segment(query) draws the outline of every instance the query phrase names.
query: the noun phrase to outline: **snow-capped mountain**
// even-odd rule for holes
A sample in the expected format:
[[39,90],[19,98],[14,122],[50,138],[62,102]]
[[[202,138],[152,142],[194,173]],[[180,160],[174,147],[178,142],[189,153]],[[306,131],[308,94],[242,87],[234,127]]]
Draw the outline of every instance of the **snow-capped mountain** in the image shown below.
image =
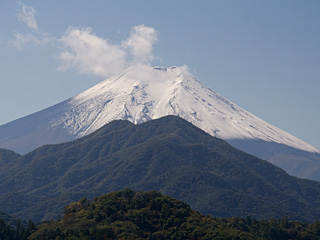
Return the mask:
[[[264,143],[272,143],[291,148],[295,150],[312,154],[311,160],[307,159],[308,164],[317,164],[316,168],[312,166],[313,170],[320,169],[320,150],[302,141],[288,133],[266,122],[243,109],[208,88],[189,73],[187,67],[173,67],[167,68],[142,65],[135,65],[116,75],[103,81],[82,93],[52,107],[4,125],[0,126],[0,147],[7,148],[23,153],[31,150],[43,144],[63,142],[84,136],[98,129],[110,121],[118,119],[125,119],[137,124],[153,119],[168,115],[176,115],[182,117],[213,136],[224,139],[240,148],[244,142],[250,143],[259,141]],[[288,171],[299,176],[320,179],[320,174],[316,177],[311,177],[304,173],[295,173],[290,161],[287,168],[279,160],[279,153],[266,156],[250,151],[246,145],[243,149],[271,161]],[[286,163],[290,154],[286,153]],[[299,158],[298,163],[302,163]],[[274,159],[277,154],[278,158]]]

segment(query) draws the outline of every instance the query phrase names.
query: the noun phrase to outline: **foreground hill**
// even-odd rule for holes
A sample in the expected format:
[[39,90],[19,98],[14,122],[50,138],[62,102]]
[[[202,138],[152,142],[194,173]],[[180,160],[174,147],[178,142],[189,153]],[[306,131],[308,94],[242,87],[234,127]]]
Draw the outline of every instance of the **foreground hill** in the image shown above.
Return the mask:
[[167,68],[153,67],[137,64],[107,79],[78,95],[51,107],[0,126],[0,147],[10,149],[23,154],[31,151],[45,144],[61,143],[82,137],[91,133],[113,120],[127,120],[135,124],[169,115],[178,116],[190,122],[211,135],[225,140],[235,147],[266,160],[282,168],[291,175],[320,181],[320,150],[308,144],[286,132],[266,122],[238,106],[207,87],[190,74],[186,67],[175,67]]
[[96,198],[92,202],[83,197],[79,202],[73,203],[65,207],[64,216],[60,221],[52,221],[41,224],[32,234],[28,239],[132,239],[192,239],[196,240],[207,239],[227,239],[248,240],[261,239],[259,240],[319,239],[320,222],[305,224],[297,222],[289,222],[285,217],[280,220],[264,221],[258,221],[248,217],[244,219],[239,218],[225,219],[220,219],[203,215],[198,212],[194,211],[185,203],[163,195],[157,191],[141,192],[135,192],[129,189],[118,192],[113,192]]
[[78,140],[56,145],[47,145],[20,157],[10,161],[0,167],[0,210],[19,217],[30,218],[37,221],[57,217],[64,206],[85,196],[92,198],[107,192],[118,190],[128,187],[137,190],[158,190],[175,198],[185,201],[198,211],[219,217],[250,216],[260,219],[278,218],[286,215],[293,220],[312,221],[320,218],[320,183],[309,180],[304,180],[290,176],[282,170],[267,162],[233,148],[222,140],[212,137],[183,119],[171,115],[157,120],[153,120],[139,125],[135,125],[127,121],[114,121],[93,133]]

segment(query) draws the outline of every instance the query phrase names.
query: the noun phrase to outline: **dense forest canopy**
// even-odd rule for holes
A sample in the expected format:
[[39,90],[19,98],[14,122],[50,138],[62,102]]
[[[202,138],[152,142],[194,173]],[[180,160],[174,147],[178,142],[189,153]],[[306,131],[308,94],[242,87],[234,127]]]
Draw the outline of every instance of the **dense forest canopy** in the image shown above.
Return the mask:
[[288,221],[287,216],[280,219],[264,220],[257,220],[249,217],[245,218],[218,218],[200,213],[191,209],[189,205],[183,202],[162,194],[156,191],[136,192],[129,189],[122,190],[97,197],[93,201],[83,198],[78,202],[67,205],[64,210],[64,214],[61,219],[48,221],[44,222],[37,226],[30,222],[26,225],[18,224],[14,230],[7,225],[1,219],[0,223],[0,239],[9,240],[33,240],[37,239],[41,240],[52,239],[84,239],[88,240],[101,239],[195,239],[201,239],[260,240],[282,240],[297,239],[301,240],[320,239],[320,222],[318,221],[309,224],[295,221]]

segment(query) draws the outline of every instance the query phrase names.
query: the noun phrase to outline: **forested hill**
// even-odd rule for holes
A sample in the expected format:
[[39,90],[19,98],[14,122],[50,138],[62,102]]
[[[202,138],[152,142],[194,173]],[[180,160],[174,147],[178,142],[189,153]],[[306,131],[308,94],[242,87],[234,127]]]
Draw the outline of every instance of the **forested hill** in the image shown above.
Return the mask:
[[155,191],[143,192],[135,192],[129,189],[117,192],[113,192],[96,198],[92,202],[83,197],[79,202],[73,203],[65,207],[63,219],[56,221],[51,221],[41,224],[29,239],[93,239],[150,239],[154,240],[161,239],[192,239],[196,240],[207,239],[217,240],[226,239],[248,240],[261,239],[259,240],[319,239],[320,235],[320,223],[316,222],[311,224],[307,224],[298,222],[291,222],[284,218],[279,220],[263,221],[258,221],[249,217],[245,218],[240,218],[220,219],[209,216],[205,216],[191,209],[188,204],[174,199]]
[[136,125],[126,121],[114,121],[93,133],[78,140],[61,144],[44,146],[20,157],[15,158],[0,166],[0,210],[23,219],[32,219],[36,221],[56,218],[61,214],[64,206],[85,196],[90,199],[112,191],[117,191],[128,187],[137,191],[156,190],[180,200],[187,202],[197,211],[219,217],[230,217],[234,216],[243,217],[249,216],[259,219],[279,218],[286,215],[290,220],[313,221],[320,218],[320,182],[304,180],[290,176],[280,169],[267,162],[245,153],[234,148],[222,140],[212,137],[190,123],[180,118],[172,116],[168,116],[163,118]]

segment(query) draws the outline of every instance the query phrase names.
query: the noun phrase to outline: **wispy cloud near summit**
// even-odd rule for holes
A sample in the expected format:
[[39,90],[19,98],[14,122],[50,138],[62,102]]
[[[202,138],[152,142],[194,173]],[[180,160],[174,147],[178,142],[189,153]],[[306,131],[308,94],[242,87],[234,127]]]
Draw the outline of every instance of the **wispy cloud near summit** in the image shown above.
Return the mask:
[[139,25],[132,28],[130,37],[125,41],[123,42],[123,46],[129,48],[135,62],[136,61],[142,63],[148,63],[153,60],[154,56],[153,55],[153,46],[158,40],[158,32],[154,28],[148,27],[144,25]]
[[35,17],[36,11],[33,7],[28,6],[20,2],[18,2],[21,7],[18,12],[17,14],[18,20],[27,26],[27,27],[35,32],[39,32],[38,25]]
[[149,64],[153,59],[153,46],[156,41],[157,43],[157,31],[153,28],[142,25],[132,27],[131,36],[119,44],[110,44],[107,40],[97,36],[93,31],[92,28],[80,28],[72,27],[67,30],[61,40],[65,49],[59,54],[58,59],[60,63],[59,69],[62,70],[74,69],[78,72],[106,77],[115,73],[135,63]]
[[47,43],[54,41],[54,40],[49,37],[49,34],[40,31],[38,25],[35,15],[36,14],[36,10],[32,7],[24,4],[20,2],[18,2],[20,8],[17,13],[17,17],[20,22],[25,25],[26,25],[28,31],[26,34],[20,33],[15,32],[15,38],[13,42],[13,44],[16,48],[20,50],[24,48],[29,44],[33,44],[38,46],[42,46],[46,44]]
[[90,27],[84,29],[72,27],[68,29],[60,40],[63,45],[64,49],[58,56],[59,64],[59,70],[65,71],[69,69],[73,69],[81,73],[91,74],[105,77],[122,69],[126,64],[126,52],[118,46],[111,44],[106,40],[97,36]]

